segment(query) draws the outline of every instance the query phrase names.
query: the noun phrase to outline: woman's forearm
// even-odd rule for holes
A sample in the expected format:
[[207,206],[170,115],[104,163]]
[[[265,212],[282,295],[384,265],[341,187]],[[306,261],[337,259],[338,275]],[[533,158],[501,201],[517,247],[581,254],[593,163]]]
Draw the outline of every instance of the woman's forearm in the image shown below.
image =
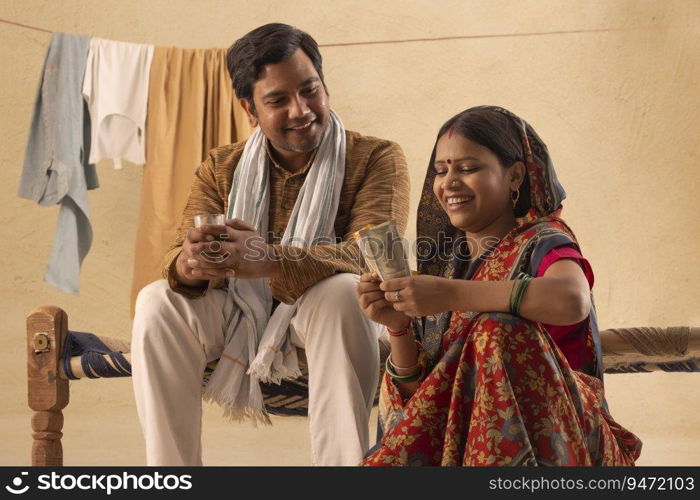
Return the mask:
[[[396,367],[395,370],[398,375],[408,375],[416,372],[418,361],[418,349],[413,335],[410,331],[410,323],[409,325],[409,333],[399,336],[390,336],[391,352],[391,363]],[[416,391],[420,384],[418,381],[406,383],[396,383],[399,392],[403,398],[408,398]]]
[[413,335],[410,333],[399,337],[390,336],[391,350],[391,361],[395,366],[405,368],[410,368],[416,365],[418,361],[418,350]]
[[[569,325],[578,323],[589,315],[591,306],[589,294],[574,283],[569,279],[553,277],[539,277],[531,280],[522,299],[519,311],[520,316],[537,322],[554,325]],[[510,295],[515,281],[485,281],[451,280],[453,289],[451,310],[458,310],[478,312],[510,312]]]

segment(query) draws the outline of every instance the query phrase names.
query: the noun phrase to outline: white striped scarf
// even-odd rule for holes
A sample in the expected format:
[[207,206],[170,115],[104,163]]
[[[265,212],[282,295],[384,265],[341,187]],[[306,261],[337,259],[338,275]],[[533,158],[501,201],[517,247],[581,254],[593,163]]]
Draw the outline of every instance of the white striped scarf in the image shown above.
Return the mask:
[[[223,406],[225,417],[237,420],[247,417],[256,422],[271,423],[264,407],[260,382],[280,383],[282,379],[300,377],[296,348],[292,345],[288,330],[297,306],[281,303],[270,317],[272,297],[267,278],[251,279],[231,278],[229,282],[226,308],[225,347],[221,358],[204,389],[203,398]],[[346,141],[344,126],[335,113],[330,110],[330,121],[297,199],[282,239],[282,244],[303,247],[320,240],[331,241],[335,238],[334,225],[345,172]],[[267,235],[270,203],[269,168],[264,135],[258,128],[247,141],[235,172],[229,198],[228,219],[237,218],[252,224],[261,235]]]

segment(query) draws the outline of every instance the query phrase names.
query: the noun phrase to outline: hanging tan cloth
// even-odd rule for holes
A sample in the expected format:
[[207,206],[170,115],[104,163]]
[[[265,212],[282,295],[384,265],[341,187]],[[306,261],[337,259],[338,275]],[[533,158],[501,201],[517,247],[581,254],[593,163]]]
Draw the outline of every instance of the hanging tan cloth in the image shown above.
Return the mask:
[[141,208],[136,239],[131,299],[131,312],[133,317],[136,297],[143,287],[160,278],[163,257],[174,240],[187,199],[195,170],[205,158],[209,150],[218,146],[246,139],[252,133],[243,111],[234,96],[231,80],[226,67],[225,49],[190,49],[155,47],[150,76],[146,133],[146,162],[143,175]]

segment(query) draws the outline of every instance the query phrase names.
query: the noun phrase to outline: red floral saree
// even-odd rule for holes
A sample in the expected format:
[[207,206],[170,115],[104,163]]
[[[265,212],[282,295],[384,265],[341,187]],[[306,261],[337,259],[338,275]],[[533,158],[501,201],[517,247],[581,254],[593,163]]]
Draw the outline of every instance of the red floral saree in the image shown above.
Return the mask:
[[[541,324],[511,314],[450,311],[420,319],[414,331],[422,346],[429,371],[415,394],[404,403],[390,376],[384,375],[380,396],[379,418],[383,437],[364,459],[362,465],[633,465],[641,450],[641,441],[616,423],[609,414],[603,391],[602,351],[601,350],[594,307],[581,335],[585,336],[584,366],[575,371]],[[508,110],[491,105],[472,109],[504,114],[519,132],[527,171],[529,208],[516,227],[488,252],[476,259],[464,251],[464,233],[453,227],[433,194],[435,149],[425,178],[417,219],[417,254],[419,273],[455,279],[490,280],[511,280],[522,271],[534,277],[544,256],[555,247],[568,246],[580,250],[573,232],[559,217],[565,193],[557,178],[547,147],[531,126]]]
[[[571,369],[566,359],[541,324],[506,313],[475,313],[455,311],[442,338],[441,355],[415,394],[405,404],[391,378],[385,374],[380,395],[380,421],[385,433],[381,441],[361,464],[366,465],[442,465],[447,466],[508,465],[633,465],[641,450],[641,442],[612,419],[605,403],[602,380],[595,376],[596,369],[589,367],[588,373]],[[471,280],[506,280],[518,262],[530,262],[531,258],[523,259],[523,253],[534,253],[548,237],[560,238],[570,232],[562,220],[550,217],[517,227],[494,248],[490,258],[482,260]],[[595,359],[593,336],[589,329],[590,358]]]

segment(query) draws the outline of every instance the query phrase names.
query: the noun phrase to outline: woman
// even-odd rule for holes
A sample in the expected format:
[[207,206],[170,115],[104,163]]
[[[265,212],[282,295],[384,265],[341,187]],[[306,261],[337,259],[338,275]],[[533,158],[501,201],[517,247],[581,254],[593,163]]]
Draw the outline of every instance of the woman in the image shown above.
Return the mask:
[[384,436],[362,463],[366,465],[633,465],[641,450],[641,441],[613,421],[604,402],[601,350],[591,295],[593,272],[581,253],[573,232],[559,216],[565,194],[557,180],[546,146],[526,122],[501,107],[470,108],[449,120],[439,132],[426,177],[418,215],[418,253],[419,275],[380,282],[376,274],[363,274],[357,296],[367,317],[386,326],[392,346],[380,397],[380,421]]

